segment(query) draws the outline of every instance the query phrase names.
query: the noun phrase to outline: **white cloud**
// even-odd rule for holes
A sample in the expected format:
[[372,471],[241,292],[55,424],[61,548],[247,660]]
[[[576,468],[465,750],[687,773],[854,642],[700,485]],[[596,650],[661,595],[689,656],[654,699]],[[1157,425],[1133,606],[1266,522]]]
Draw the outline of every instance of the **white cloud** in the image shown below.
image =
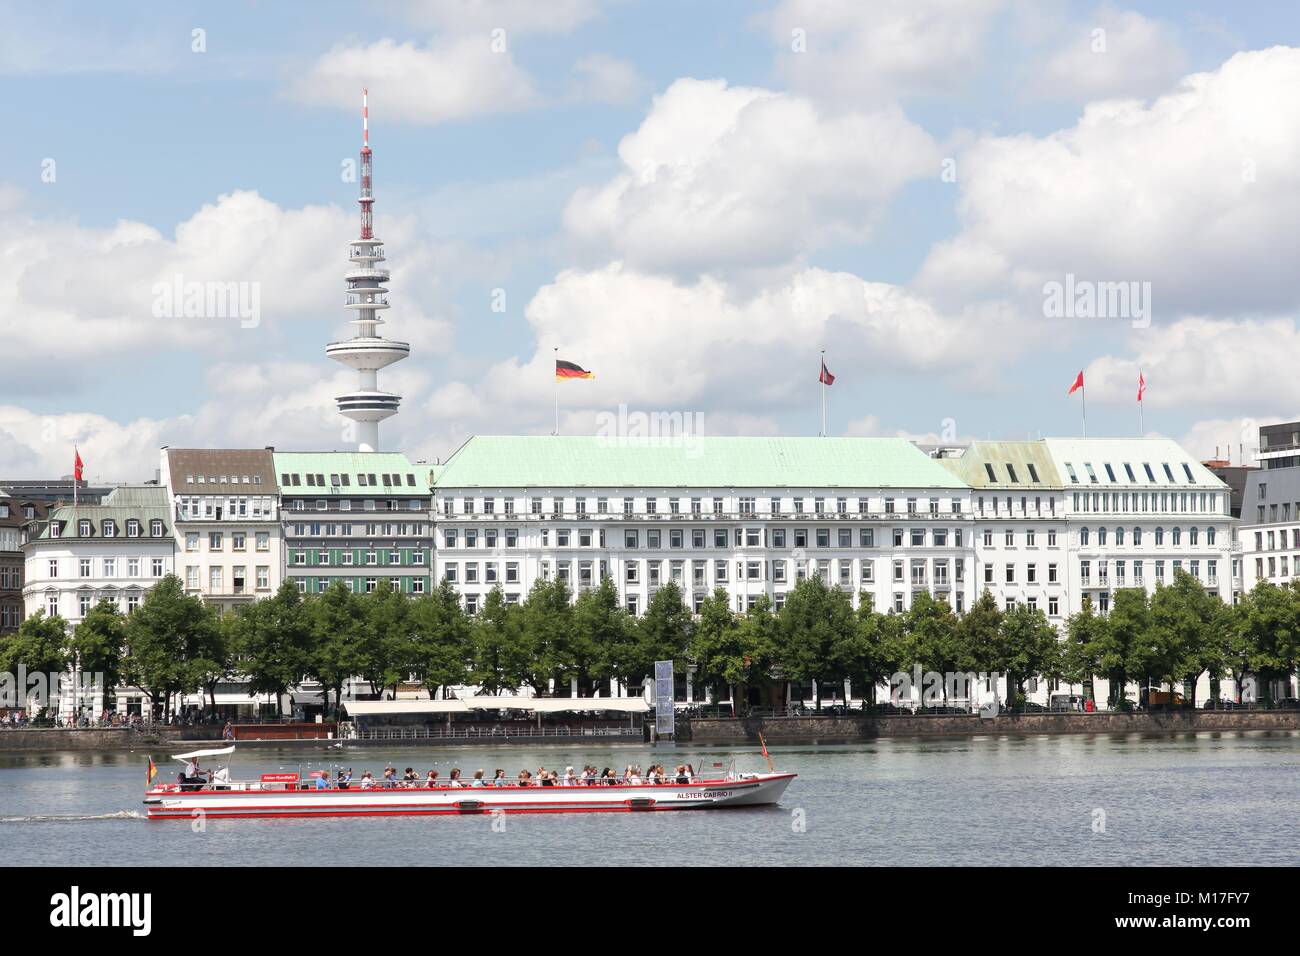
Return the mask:
[[1090,398],[1103,402],[1122,403],[1135,401],[1139,369],[1148,383],[1144,400],[1149,408],[1178,409],[1190,406],[1207,406],[1250,414],[1262,399],[1271,405],[1282,404],[1300,408],[1300,380],[1287,371],[1300,365],[1300,333],[1293,319],[1226,321],[1187,317],[1164,327],[1148,329],[1130,336],[1130,355],[1105,355],[1091,362],[1086,371]]
[[1071,23],[1062,34],[1060,47],[1042,62],[1031,67],[1025,84],[1030,96],[1082,98],[1143,97],[1163,92],[1185,72],[1187,58],[1172,29],[1168,24],[1145,17],[1135,12],[1102,7],[1089,20]]
[[576,100],[621,105],[635,103],[648,91],[649,83],[638,72],[632,62],[597,53],[578,58],[572,69],[575,78],[571,95]]
[[472,381],[446,382],[430,395],[421,413],[433,434],[465,437],[473,433],[548,432],[551,427],[554,352],[595,372],[596,379],[560,385],[561,427],[565,433],[592,433],[597,412],[615,412],[622,403],[632,412],[704,414],[704,429],[712,434],[746,430],[770,434],[778,417],[805,406],[811,423],[818,417],[818,350],[824,346],[841,391],[870,378],[899,373],[959,374],[979,366],[991,348],[1005,359],[1030,342],[1008,333],[1016,318],[988,306],[946,316],[905,289],[819,269],[803,269],[787,274],[784,282],[753,293],[708,275],[686,283],[614,263],[599,270],[567,270],[538,292],[525,312],[537,346],[530,357],[497,362]]
[[1008,287],[1031,293],[1069,273],[1091,281],[1151,281],[1157,325],[1184,311],[1215,315],[1277,312],[1300,305],[1300,274],[1283,251],[1294,247],[1295,222],[1300,218],[1300,49],[1278,48],[1235,55],[1215,71],[1187,76],[1176,90],[1147,106],[1135,100],[1090,104],[1075,127],[1041,137],[1028,135],[982,138],[959,162],[961,234],[934,247],[920,274],[919,287],[946,300]]
[[565,210],[565,226],[579,239],[640,269],[689,271],[781,264],[831,242],[863,240],[891,196],[911,178],[937,174],[939,158],[936,144],[894,106],[867,113],[826,115],[805,98],[751,87],[729,87],[722,80],[681,79],[658,97],[641,126],[622,140],[618,151],[625,170],[602,187],[577,190]]
[[542,4],[535,0],[416,0],[401,4],[401,12],[412,22],[453,33],[464,34],[474,32],[485,33],[495,28],[522,33],[566,33],[598,16],[601,5],[599,0],[549,0]]
[[[28,360],[10,376],[10,385],[47,372],[50,362],[98,361],[118,355],[169,350],[223,350],[231,354],[266,349],[282,335],[287,320],[328,317],[319,335],[345,332],[350,316],[343,307],[346,238],[357,229],[351,214],[331,205],[286,209],[252,192],[236,191],[205,205],[176,227],[173,239],[142,223],[123,220],[109,228],[87,228],[73,222],[40,220],[15,211],[0,215],[0,328],[10,346],[20,350]],[[410,218],[393,218],[381,230],[401,255],[394,265],[393,298],[398,314],[390,334],[429,352],[446,350],[449,324],[437,314],[438,291],[423,263],[430,253]],[[204,317],[184,317],[158,301],[164,288],[173,288],[178,276],[183,284],[238,285],[245,306],[258,305],[256,319],[245,319],[237,308]]]
[[[855,104],[884,101],[901,94],[954,91],[967,84],[982,62],[984,36],[1004,5],[1003,0],[871,0],[783,0],[772,12],[759,17],[778,49],[778,68],[794,88]],[[803,50],[796,49],[802,37]]]
[[359,113],[362,88],[370,89],[370,105],[376,120],[422,124],[432,124],[530,108],[540,100],[532,78],[514,63],[507,38],[505,50],[494,50],[494,39],[485,31],[435,40],[425,46],[386,38],[364,46],[337,46],[317,59],[304,74],[290,84],[289,95],[306,103],[342,108]]
[[1207,460],[1215,457],[1229,461],[1234,465],[1255,465],[1254,456],[1259,444],[1259,427],[1265,424],[1295,420],[1296,414],[1259,413],[1236,418],[1220,418],[1195,421],[1184,433],[1179,442],[1191,454],[1201,460]]

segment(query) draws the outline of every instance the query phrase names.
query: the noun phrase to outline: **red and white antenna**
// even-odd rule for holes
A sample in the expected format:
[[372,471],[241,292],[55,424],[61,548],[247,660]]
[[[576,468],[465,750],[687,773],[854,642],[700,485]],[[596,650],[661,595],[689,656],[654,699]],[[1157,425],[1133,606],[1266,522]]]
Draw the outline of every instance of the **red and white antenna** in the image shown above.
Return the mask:
[[373,239],[373,223],[371,206],[373,202],[372,187],[372,156],[368,141],[368,89],[363,88],[363,145],[360,156],[361,162],[360,205],[361,239]]

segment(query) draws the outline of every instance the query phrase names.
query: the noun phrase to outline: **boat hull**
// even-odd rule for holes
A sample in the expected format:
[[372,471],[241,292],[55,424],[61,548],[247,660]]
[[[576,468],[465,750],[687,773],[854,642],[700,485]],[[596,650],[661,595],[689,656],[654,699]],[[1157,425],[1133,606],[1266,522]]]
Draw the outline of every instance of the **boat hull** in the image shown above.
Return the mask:
[[354,816],[460,815],[498,813],[655,812],[659,811],[754,806],[777,803],[796,774],[758,774],[691,784],[609,786],[401,789],[293,790],[256,788],[181,792],[163,788],[147,791],[144,801],[149,819],[292,818]]

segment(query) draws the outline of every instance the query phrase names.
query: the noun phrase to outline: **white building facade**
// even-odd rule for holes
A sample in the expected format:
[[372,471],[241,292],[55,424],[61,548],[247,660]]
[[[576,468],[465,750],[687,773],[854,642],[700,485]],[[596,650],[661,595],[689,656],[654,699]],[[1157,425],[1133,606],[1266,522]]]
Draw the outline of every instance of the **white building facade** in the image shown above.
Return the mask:
[[168,495],[176,543],[176,570],[187,593],[198,595],[222,614],[243,603],[272,595],[283,579],[284,557],[279,511],[279,493],[271,450],[161,449],[160,475]]

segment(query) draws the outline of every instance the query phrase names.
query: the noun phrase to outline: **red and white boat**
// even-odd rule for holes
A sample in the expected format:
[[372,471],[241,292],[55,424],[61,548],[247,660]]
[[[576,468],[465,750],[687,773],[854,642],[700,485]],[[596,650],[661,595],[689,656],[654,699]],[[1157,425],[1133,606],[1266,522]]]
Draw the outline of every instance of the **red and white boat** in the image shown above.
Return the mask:
[[[355,779],[347,789],[317,789],[315,780],[303,781],[297,773],[264,773],[258,781],[230,781],[227,766],[213,771],[203,785],[174,783],[152,786],[144,798],[148,819],[239,818],[370,816],[504,813],[658,811],[768,805],[777,803],[796,773],[736,773],[734,769],[711,779],[698,778],[691,783],[548,786],[496,786],[360,788]],[[183,761],[233,754],[234,746],[176,756]]]

